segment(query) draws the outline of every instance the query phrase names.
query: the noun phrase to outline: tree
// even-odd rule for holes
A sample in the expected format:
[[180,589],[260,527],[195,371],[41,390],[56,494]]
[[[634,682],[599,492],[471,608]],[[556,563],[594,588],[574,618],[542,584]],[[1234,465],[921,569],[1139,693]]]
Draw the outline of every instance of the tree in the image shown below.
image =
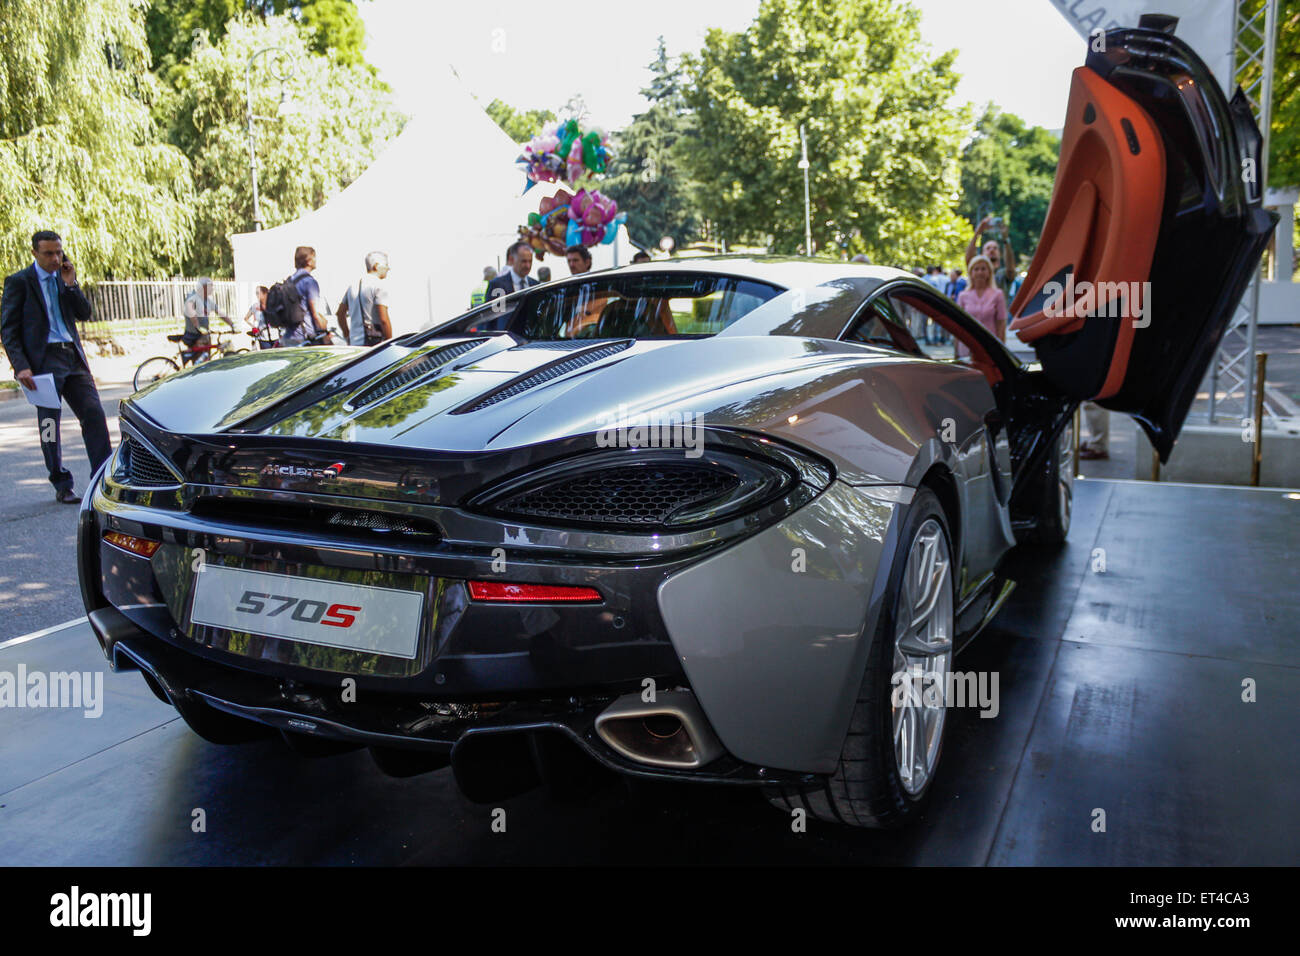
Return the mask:
[[536,135],[545,124],[556,119],[556,114],[548,110],[532,110],[524,111],[515,109],[499,99],[495,99],[486,107],[486,112],[511,139],[520,144],[526,143]]
[[690,176],[707,187],[699,192],[699,213],[716,223],[727,241],[769,243],[775,252],[794,252],[804,244],[803,177],[798,167],[800,123],[806,127],[810,161],[813,242],[818,250],[843,254],[866,252],[879,262],[938,261],[956,256],[968,230],[952,211],[958,186],[957,161],[965,114],[949,105],[956,83],[952,51],[934,57],[921,44],[918,11],[901,0],[763,0],[755,21],[741,34],[711,29],[701,52],[685,59],[684,99],[694,111],[699,136],[683,154]]
[[0,253],[12,265],[30,256],[30,233],[41,227],[60,231],[83,276],[164,269],[186,251],[193,219],[193,196],[188,165],[182,152],[162,142],[149,112],[149,99],[156,94],[140,12],[134,0],[100,0],[91,7],[67,1],[6,0],[3,18],[4,55],[0,59]]
[[[363,172],[384,144],[399,131],[402,119],[393,106],[388,89],[365,68],[349,66],[311,51],[302,32],[284,17],[250,18],[232,21],[215,47],[202,35],[177,77],[177,86],[162,110],[174,119],[169,137],[191,160],[196,191],[194,244],[185,265],[192,272],[228,272],[231,266],[230,234],[254,227],[248,162],[245,93],[245,74],[249,52],[274,46],[286,50],[294,70],[281,89],[264,60],[254,67],[252,89],[255,115],[272,118],[257,121],[257,152],[261,212],[268,227],[286,221],[318,207]],[[288,112],[277,109],[282,91]]]
[[1268,175],[1269,185],[1275,188],[1286,188],[1300,185],[1300,0],[1282,0],[1278,5],[1278,29],[1275,58],[1270,140],[1270,151]]
[[656,59],[649,67],[653,74],[650,86],[641,91],[651,104],[648,110],[635,116],[631,124],[615,137],[615,150],[608,177],[600,186],[601,190],[615,199],[628,215],[627,229],[632,240],[643,246],[653,246],[665,235],[672,236],[680,247],[695,239],[700,229],[693,202],[694,186],[685,169],[682,151],[692,145],[694,129],[682,92],[682,67],[668,58],[664,41],[660,36]]
[[1025,265],[1037,244],[1050,200],[1059,157],[1060,139],[1042,127],[1027,127],[1022,119],[988,104],[975,127],[975,136],[963,150],[961,164],[962,194],[958,212],[974,226],[986,213],[1009,218],[1011,244]]
[[204,32],[212,43],[223,37],[227,22],[241,17],[254,16],[264,21],[273,16],[286,16],[309,31],[311,48],[316,52],[329,55],[344,65],[364,65],[365,26],[351,0],[151,0],[145,19],[149,45],[156,70],[165,79],[170,79],[174,71],[188,56]]

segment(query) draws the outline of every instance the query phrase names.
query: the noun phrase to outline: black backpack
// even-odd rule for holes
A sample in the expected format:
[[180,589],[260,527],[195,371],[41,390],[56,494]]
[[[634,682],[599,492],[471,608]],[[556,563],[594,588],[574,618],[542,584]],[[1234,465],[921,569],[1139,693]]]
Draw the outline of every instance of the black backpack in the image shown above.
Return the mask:
[[271,286],[267,292],[266,303],[263,311],[266,322],[272,327],[282,330],[297,328],[304,323],[305,315],[300,294],[293,282],[295,274]]

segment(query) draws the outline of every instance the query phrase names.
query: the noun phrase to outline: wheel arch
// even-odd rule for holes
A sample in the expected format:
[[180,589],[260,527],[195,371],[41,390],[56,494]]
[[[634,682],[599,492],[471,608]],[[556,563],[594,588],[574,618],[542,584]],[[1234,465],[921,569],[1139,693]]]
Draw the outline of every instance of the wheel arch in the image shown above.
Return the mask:
[[938,498],[948,524],[954,560],[960,565],[959,557],[962,552],[963,534],[961,519],[960,496],[958,491],[955,477],[947,465],[941,462],[935,462],[925,473],[917,486],[929,488]]

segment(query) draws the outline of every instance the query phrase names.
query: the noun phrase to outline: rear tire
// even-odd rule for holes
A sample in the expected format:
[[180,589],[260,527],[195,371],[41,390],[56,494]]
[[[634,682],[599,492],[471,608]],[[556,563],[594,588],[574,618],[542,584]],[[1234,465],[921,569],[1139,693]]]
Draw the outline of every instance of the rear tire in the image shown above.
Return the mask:
[[1038,504],[1035,524],[1019,537],[1026,542],[1047,545],[1062,545],[1067,539],[1071,523],[1074,479],[1077,469],[1074,454],[1074,422],[1072,417],[1064,426],[1035,489],[1033,498]]
[[[857,827],[896,828],[913,821],[922,811],[937,768],[947,721],[942,701],[936,709],[918,702],[895,707],[895,688],[905,691],[894,675],[922,665],[924,673],[942,677],[951,667],[955,599],[951,538],[944,512],[935,494],[924,486],[918,490],[904,522],[890,576],[889,593],[875,630],[866,667],[836,770],[819,790],[782,789],[769,795],[770,802],[788,812],[801,809],[820,820]],[[919,733],[910,738],[911,748],[898,746],[899,732],[912,718]],[[929,601],[934,619],[918,628],[907,625],[922,619],[917,611]],[[902,654],[901,648],[925,653]],[[917,634],[927,637],[918,643]]]

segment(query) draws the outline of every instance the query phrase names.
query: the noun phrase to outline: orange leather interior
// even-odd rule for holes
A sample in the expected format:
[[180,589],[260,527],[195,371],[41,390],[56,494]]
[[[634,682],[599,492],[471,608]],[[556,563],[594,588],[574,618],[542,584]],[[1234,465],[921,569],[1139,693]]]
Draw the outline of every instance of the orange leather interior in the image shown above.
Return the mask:
[[[1166,192],[1164,145],[1151,118],[1132,100],[1085,66],[1073,72],[1067,118],[1052,199],[1037,251],[1011,310],[1011,327],[1028,344],[1044,336],[1078,331],[1086,321],[1119,323],[1118,333],[1104,381],[1095,398],[1103,399],[1118,392],[1124,380],[1135,330],[1132,318],[1110,317],[1111,303],[1119,293],[1110,283],[1148,282]],[[1059,296],[1045,303],[1040,293],[1048,282],[1066,283],[1068,275],[1075,290],[1093,290],[1094,295]],[[1130,315],[1126,308],[1113,307],[1119,315]]]

